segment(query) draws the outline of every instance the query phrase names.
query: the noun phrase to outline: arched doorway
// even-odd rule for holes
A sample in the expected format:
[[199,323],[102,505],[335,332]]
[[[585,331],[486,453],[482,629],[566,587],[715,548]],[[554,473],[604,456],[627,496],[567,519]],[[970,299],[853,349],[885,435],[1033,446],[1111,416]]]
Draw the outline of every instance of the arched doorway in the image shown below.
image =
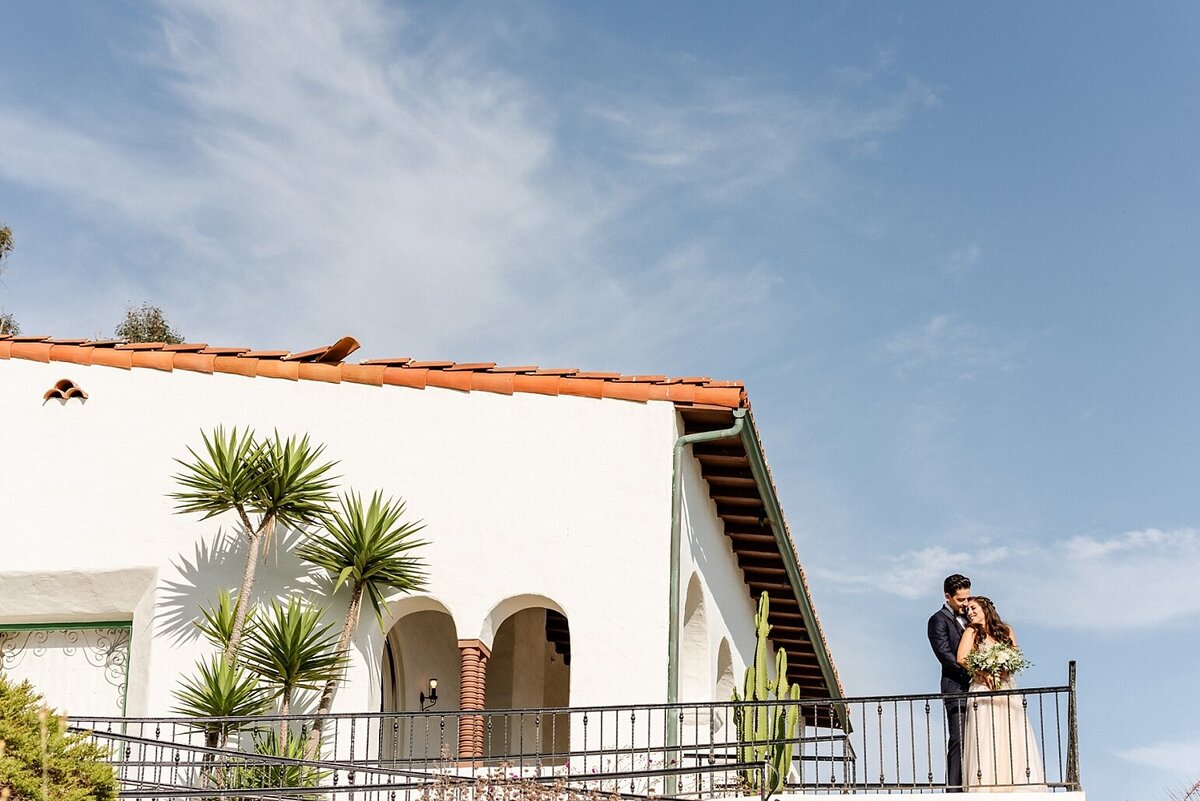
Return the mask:
[[[381,661],[382,713],[408,713],[421,711],[420,694],[430,695],[430,680],[437,680],[437,701],[430,712],[454,712],[460,709],[460,680],[461,664],[455,624],[448,611],[439,604],[425,604],[437,608],[425,608],[405,614],[396,621],[386,635]],[[457,749],[457,717],[449,715],[432,730],[407,714],[384,719],[382,738],[384,759],[433,761],[440,758],[443,748]]]
[[[495,634],[488,663],[485,708],[490,711],[556,708],[569,706],[571,651],[569,622],[565,614],[548,600],[530,597],[520,604],[503,603],[488,617]],[[567,753],[569,740],[569,720],[566,714],[544,714],[519,712],[490,715],[485,738],[485,755],[538,754],[552,760],[554,755]]]

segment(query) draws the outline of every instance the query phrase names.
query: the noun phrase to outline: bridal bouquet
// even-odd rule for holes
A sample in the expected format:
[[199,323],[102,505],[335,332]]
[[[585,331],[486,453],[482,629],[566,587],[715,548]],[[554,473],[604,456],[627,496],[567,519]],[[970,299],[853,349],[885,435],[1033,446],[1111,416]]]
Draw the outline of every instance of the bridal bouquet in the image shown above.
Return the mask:
[[967,669],[974,674],[987,674],[992,689],[999,689],[1004,679],[1015,675],[1032,665],[1016,647],[1005,643],[996,642],[991,644],[985,644],[971,652],[967,658]]

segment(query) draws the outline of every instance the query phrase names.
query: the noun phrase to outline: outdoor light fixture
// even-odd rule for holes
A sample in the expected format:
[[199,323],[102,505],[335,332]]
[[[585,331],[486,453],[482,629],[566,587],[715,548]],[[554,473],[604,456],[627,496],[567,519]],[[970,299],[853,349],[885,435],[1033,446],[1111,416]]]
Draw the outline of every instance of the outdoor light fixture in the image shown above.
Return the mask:
[[429,691],[427,696],[424,692],[419,693],[421,711],[426,711],[432,708],[436,703],[438,699],[437,692],[437,679],[432,677],[429,681]]

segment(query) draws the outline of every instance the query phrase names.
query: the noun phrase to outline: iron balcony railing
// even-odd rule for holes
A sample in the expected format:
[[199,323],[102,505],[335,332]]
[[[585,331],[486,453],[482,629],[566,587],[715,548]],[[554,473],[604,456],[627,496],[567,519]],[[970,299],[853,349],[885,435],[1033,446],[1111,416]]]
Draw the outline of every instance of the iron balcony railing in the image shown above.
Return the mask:
[[[967,761],[981,775],[1002,776],[1002,786],[1080,790],[1073,662],[1068,685],[957,696],[932,694],[750,703],[727,702],[527,709],[326,715],[319,758],[309,761],[293,749],[286,758],[259,752],[286,725],[292,742],[307,738],[315,716],[232,718],[78,718],[70,723],[110,749],[125,798],[296,798],[319,793],[365,801],[418,801],[433,788],[451,788],[458,799],[484,776],[493,784],[553,785],[563,792],[699,798],[756,795],[774,780],[773,769],[748,751],[738,723],[764,710],[773,714],[798,705],[800,721],[783,791],[810,793],[945,791],[949,706],[990,703],[1018,717],[1020,725],[1007,725],[1010,743],[979,739],[986,733],[963,731],[964,751],[975,744],[974,758]],[[1023,759],[1021,771],[1001,764],[1018,752]],[[1017,730],[1025,732],[1019,743],[1010,739]]]

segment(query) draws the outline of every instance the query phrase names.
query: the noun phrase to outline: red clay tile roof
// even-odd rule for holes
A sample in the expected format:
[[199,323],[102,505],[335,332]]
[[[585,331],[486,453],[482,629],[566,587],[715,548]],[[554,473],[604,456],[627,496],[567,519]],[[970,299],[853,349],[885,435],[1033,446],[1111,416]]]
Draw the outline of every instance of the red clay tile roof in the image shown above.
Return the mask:
[[299,352],[256,350],[243,347],[211,347],[204,343],[169,345],[162,343],[128,343],[117,340],[54,339],[49,337],[0,335],[0,359],[18,358],[36,361],[110,366],[123,369],[142,368],[233,374],[242,376],[413,387],[422,389],[428,386],[504,394],[523,393],[621,399],[640,402],[669,401],[678,405],[730,409],[750,406],[742,382],[714,381],[705,377],[670,378],[658,375],[628,376],[611,372],[586,372],[575,369],[541,369],[536,366],[497,367],[494,363],[463,363],[447,361],[417,361],[407,358],[375,359],[360,363],[344,361],[360,344],[350,336],[328,346]]

